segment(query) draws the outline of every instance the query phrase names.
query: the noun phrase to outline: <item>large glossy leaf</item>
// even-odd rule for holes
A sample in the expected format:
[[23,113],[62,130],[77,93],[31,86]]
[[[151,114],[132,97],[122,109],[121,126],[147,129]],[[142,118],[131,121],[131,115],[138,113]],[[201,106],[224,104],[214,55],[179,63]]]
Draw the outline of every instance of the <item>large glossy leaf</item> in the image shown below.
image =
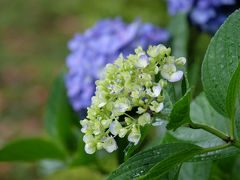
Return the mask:
[[160,161],[143,176],[140,178],[138,179],[145,180],[149,179],[156,180],[160,178],[160,177],[166,173],[171,169],[182,163],[187,160],[190,159],[195,155],[201,152],[202,150],[203,149],[198,146],[193,146],[186,149],[183,149],[176,153],[171,155],[168,157]]
[[189,89],[184,96],[178,101],[177,101],[173,107],[173,108],[170,114],[170,120],[168,124],[167,125],[167,129],[171,129],[175,130],[182,125],[187,123],[191,122],[190,117],[190,111],[191,93]]
[[214,160],[221,159],[232,156],[239,154],[240,154],[240,150],[237,148],[233,147],[229,147],[224,149],[223,149],[210,152],[195,156],[191,159],[188,161],[191,162],[203,161],[210,160]]
[[175,154],[179,152],[182,152],[186,150],[190,149],[194,147],[198,148],[200,147],[187,143],[171,143],[173,144],[168,144],[160,145],[144,151],[138,153],[132,157],[127,161],[121,165],[120,165],[118,169],[113,172],[108,178],[108,180],[123,180],[121,179],[128,180],[133,179],[142,176],[148,172],[153,166],[162,161],[165,160]]
[[[230,157],[215,161],[212,163],[211,170],[209,178],[210,179],[216,180],[221,179],[234,179],[230,176],[232,176],[232,171],[233,171],[236,159],[236,156],[232,156],[234,157]],[[235,178],[234,180],[236,180]],[[239,172],[238,173],[239,175]]]
[[68,148],[69,149],[73,149],[75,145],[74,138],[71,128],[72,128],[72,121],[74,118],[74,114],[68,100],[64,83],[64,75],[60,74],[56,79],[51,90],[48,101],[44,119],[45,124],[45,128],[50,136],[58,142],[60,142],[63,146]]
[[65,159],[65,155],[66,155],[56,144],[48,140],[47,140],[40,138],[30,138],[26,139],[23,139],[14,141],[7,144],[3,146],[0,150],[0,161],[35,161],[45,159],[57,159],[61,160]]
[[211,161],[204,161],[200,162],[195,162],[193,163],[189,162],[183,163],[183,164],[180,171],[178,179],[181,180],[208,180],[211,168]]
[[[178,142],[192,143],[206,148],[224,144],[225,142],[217,137],[203,130],[199,129],[192,129],[188,127],[180,127],[175,131],[170,131],[166,132],[164,137],[160,137],[155,140],[150,146],[155,146],[161,144],[165,144],[169,143]],[[229,135],[229,123],[224,116],[221,115],[212,108],[204,94],[205,93],[201,93],[191,104],[190,117],[193,122],[203,124],[214,127],[223,132]],[[231,147],[224,149],[203,154],[195,157],[188,161],[200,161],[220,159],[226,157],[232,156],[240,153],[240,150],[234,147]]]
[[[227,120],[226,122],[226,118],[221,115],[213,109],[207,100],[204,93],[202,93],[191,103],[190,110],[190,117],[192,121],[196,123],[205,124],[209,126],[214,127],[221,131],[222,131],[227,134],[229,133],[229,124]],[[188,127],[180,127],[174,132],[170,131],[171,135],[180,140],[190,142],[188,143],[192,143],[205,147],[210,147],[226,143],[214,135],[211,134],[203,130],[199,129],[192,129]]]
[[230,120],[233,121],[234,121],[234,119],[236,108],[236,103],[237,95],[239,90],[240,76],[240,63],[239,63],[237,68],[232,77],[231,78],[230,83],[227,90],[226,103],[226,108],[227,114]]
[[205,56],[202,66],[202,81],[205,92],[209,101],[214,108],[220,113],[225,116],[227,116],[226,108],[225,105],[228,87],[232,76],[237,67],[237,66],[240,61],[240,38],[239,34],[240,30],[240,11],[238,10],[231,15],[229,17],[216,33],[212,39]]

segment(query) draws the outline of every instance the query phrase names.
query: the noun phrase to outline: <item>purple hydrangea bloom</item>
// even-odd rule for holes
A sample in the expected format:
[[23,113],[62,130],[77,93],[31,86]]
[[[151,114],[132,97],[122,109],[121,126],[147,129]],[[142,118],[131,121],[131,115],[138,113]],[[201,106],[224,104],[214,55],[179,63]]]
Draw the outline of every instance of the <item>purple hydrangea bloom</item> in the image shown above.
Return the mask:
[[189,13],[189,18],[192,24],[199,26],[201,30],[214,34],[217,30],[225,20],[229,14],[231,14],[234,10],[238,8],[238,6],[236,0],[188,0],[167,0],[168,6],[168,10],[169,14],[173,15],[179,12]]
[[193,4],[194,0],[166,0],[168,4],[168,13],[172,15],[173,15],[179,12],[188,12],[191,8]]
[[95,81],[101,77],[101,74],[105,65],[114,61],[119,55],[121,53],[126,57],[129,53],[133,53],[134,49],[141,45],[145,50],[150,45],[155,45],[159,43],[168,41],[169,37],[169,34],[167,30],[162,28],[156,27],[151,24],[142,24],[139,19],[129,24],[124,23],[119,17],[114,19],[106,19],[98,21],[94,26],[82,34],[75,34],[74,38],[68,42],[68,46],[71,52],[66,59],[66,63],[69,69],[65,79],[66,83],[67,91],[69,98],[74,110],[79,111],[88,107],[91,103],[91,98],[94,94],[95,90]]

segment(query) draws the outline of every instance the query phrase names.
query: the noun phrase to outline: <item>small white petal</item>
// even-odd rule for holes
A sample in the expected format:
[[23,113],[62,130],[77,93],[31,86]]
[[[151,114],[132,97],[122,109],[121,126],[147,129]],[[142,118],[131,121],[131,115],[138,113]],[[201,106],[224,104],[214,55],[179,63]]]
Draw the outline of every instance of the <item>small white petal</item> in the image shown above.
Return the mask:
[[131,132],[128,137],[128,141],[131,142],[135,143],[133,144],[136,145],[137,145],[141,137],[141,134],[133,132]]
[[117,149],[117,145],[116,142],[113,137],[108,137],[104,140],[103,145],[103,147],[106,151],[110,153]]
[[90,143],[88,144],[86,144],[85,147],[85,152],[89,154],[93,154],[96,150],[96,146],[95,148],[94,144]]
[[122,127],[122,125],[116,120],[112,122],[109,127],[110,132],[114,135],[120,134],[119,133],[119,132]]
[[83,136],[83,140],[86,144],[87,143],[92,140],[94,139],[93,135],[89,134],[90,135],[85,135]]
[[154,126],[160,126],[164,124],[164,122],[160,121],[156,121],[158,122],[155,122],[151,125]]
[[119,137],[122,138],[127,134],[128,130],[125,128],[121,128],[119,132]]
[[153,89],[154,96],[157,97],[158,97],[161,91],[161,85],[160,84],[156,86],[155,86],[151,89]]
[[86,126],[82,126],[81,131],[81,132],[86,133],[87,131],[88,125],[84,125]]
[[86,131],[88,127],[88,120],[84,119],[85,120],[81,120],[80,123],[82,125],[81,132],[86,133]]
[[137,64],[135,65],[140,68],[144,68],[148,65],[149,61],[147,56],[146,55],[143,55],[139,56],[139,59]]
[[118,107],[119,112],[125,112],[129,107],[129,105],[128,104],[120,103],[119,102]]
[[164,71],[161,71],[161,76],[166,79],[169,80],[171,76],[170,75],[170,74]]
[[156,110],[157,113],[161,111],[162,110],[164,106],[163,103],[160,103]]
[[99,104],[98,107],[100,108],[104,106],[105,104],[106,106],[106,102],[103,102]]
[[176,82],[180,80],[181,80],[181,79],[183,76],[183,72],[182,71],[178,71],[174,73],[170,76],[170,79],[167,79],[171,82]]
[[159,71],[159,67],[157,65],[155,68],[155,73],[156,75]]

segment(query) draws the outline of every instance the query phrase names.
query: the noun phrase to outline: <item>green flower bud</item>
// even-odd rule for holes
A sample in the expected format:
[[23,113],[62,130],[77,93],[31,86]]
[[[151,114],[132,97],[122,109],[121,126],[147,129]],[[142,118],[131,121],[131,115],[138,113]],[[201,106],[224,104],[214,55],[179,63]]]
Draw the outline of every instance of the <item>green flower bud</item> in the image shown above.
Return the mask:
[[181,57],[175,60],[175,64],[178,66],[183,66],[186,62],[186,58],[185,57]]

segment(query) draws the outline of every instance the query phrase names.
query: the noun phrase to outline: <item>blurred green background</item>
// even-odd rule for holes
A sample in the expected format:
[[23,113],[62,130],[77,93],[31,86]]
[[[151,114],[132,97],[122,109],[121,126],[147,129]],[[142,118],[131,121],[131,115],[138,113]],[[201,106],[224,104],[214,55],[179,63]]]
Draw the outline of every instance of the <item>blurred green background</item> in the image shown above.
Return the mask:
[[[11,0],[1,0],[0,3],[0,145],[8,140],[21,137],[38,135],[43,133],[42,124],[42,119],[48,93],[50,87],[52,82],[56,76],[65,66],[65,58],[68,53],[67,45],[68,40],[72,38],[75,32],[81,32],[90,27],[98,20],[102,18],[111,17],[122,16],[126,22],[131,22],[137,17],[141,18],[143,22],[149,22],[164,27],[166,26],[169,19],[164,0],[119,0],[115,1],[111,0],[70,0],[66,1],[48,0]],[[22,179],[26,180],[35,179],[42,179],[41,173],[36,169],[37,164],[15,163],[0,163],[0,180],[9,180]]]

